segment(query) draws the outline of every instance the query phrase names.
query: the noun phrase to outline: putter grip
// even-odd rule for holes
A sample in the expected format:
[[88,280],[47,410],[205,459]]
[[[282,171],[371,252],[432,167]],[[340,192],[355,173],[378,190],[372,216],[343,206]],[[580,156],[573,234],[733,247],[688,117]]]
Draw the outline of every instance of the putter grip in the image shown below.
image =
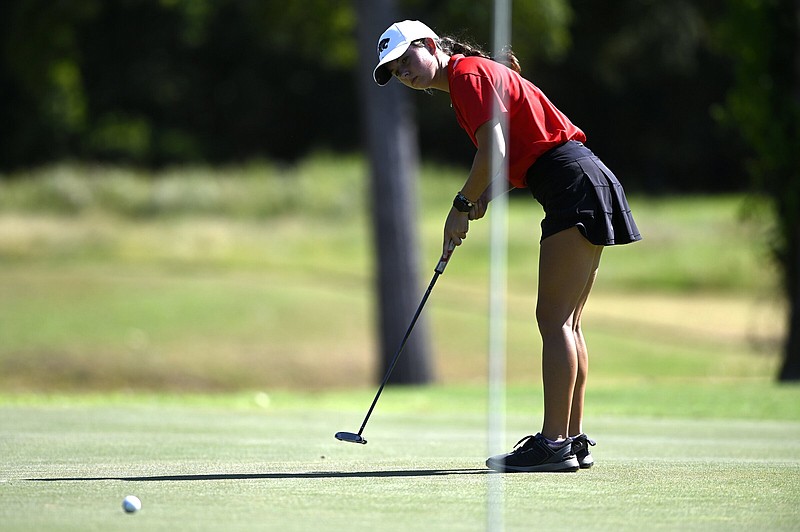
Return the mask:
[[444,271],[449,261],[456,246],[451,242],[448,249],[447,253],[442,255],[442,256],[434,271],[439,274],[443,274]]

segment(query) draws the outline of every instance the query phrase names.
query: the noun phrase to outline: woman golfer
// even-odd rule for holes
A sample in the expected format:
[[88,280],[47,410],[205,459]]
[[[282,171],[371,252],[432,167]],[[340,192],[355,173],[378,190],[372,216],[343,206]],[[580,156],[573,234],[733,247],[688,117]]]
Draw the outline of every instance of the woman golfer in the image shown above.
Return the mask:
[[488,458],[487,467],[499,471],[572,471],[593,466],[589,445],[595,445],[583,432],[582,423],[589,356],[581,328],[581,315],[596,277],[603,247],[633,242],[641,239],[621,186],[614,174],[583,144],[587,137],[534,85],[521,76],[518,60],[509,51],[503,65],[489,58],[485,52],[447,37],[440,38],[422,22],[408,20],[391,25],[378,39],[379,62],[372,75],[381,87],[394,77],[410,88],[421,90],[437,89],[449,93],[458,123],[466,130],[477,149],[467,181],[456,195],[444,225],[444,253],[453,244],[460,246],[469,229],[469,222],[483,217],[491,197],[491,151],[498,148],[508,166],[508,188],[528,188],[544,208],[540,253],[536,317],[543,344],[542,367],[544,397],[544,418],[540,433],[523,438],[510,453]]

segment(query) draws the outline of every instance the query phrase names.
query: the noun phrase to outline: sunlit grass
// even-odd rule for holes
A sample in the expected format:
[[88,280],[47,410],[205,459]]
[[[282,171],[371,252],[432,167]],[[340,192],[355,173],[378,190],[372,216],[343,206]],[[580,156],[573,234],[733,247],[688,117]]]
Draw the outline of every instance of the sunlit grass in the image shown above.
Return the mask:
[[[337,430],[355,430],[373,391],[292,392],[185,395],[137,394],[0,397],[0,484],[3,496],[0,514],[4,530],[109,530],[125,528],[215,530],[339,530],[354,526],[372,530],[486,530],[488,490],[502,486],[507,530],[563,527],[565,509],[582,500],[581,511],[569,515],[571,527],[595,530],[688,529],[727,530],[732,528],[792,530],[797,524],[800,463],[800,389],[764,383],[742,384],[684,382],[671,385],[657,382],[649,386],[598,386],[591,393],[586,429],[598,445],[592,448],[596,466],[573,474],[513,474],[491,477],[483,465],[486,455],[486,396],[484,387],[389,388],[365,432],[369,445],[342,444],[332,437]],[[509,388],[506,442],[509,446],[535,427],[541,414],[536,390],[529,386]],[[142,499],[143,509],[135,515],[124,515],[119,503],[130,493]]]

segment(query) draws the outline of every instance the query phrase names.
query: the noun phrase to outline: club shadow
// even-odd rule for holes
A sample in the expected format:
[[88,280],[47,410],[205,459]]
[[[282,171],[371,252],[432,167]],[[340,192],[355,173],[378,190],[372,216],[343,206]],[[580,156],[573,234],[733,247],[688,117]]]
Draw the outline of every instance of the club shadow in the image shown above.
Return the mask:
[[348,472],[334,471],[301,472],[291,473],[217,474],[177,475],[142,476],[132,476],[128,477],[120,476],[35,478],[29,478],[24,480],[36,482],[84,481],[106,481],[113,480],[120,481],[153,482],[186,481],[241,480],[318,479],[355,478],[383,478],[406,477],[446,476],[455,475],[482,475],[496,473],[488,469],[434,469],[432,470],[401,470]]

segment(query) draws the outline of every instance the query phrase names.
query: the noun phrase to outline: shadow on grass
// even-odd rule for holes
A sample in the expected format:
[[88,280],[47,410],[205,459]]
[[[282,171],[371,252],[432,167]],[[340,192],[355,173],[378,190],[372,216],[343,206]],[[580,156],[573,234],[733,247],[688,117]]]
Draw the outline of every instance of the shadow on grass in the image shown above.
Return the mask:
[[146,476],[116,477],[72,477],[50,478],[30,478],[24,480],[38,482],[81,481],[110,481],[108,480],[147,482],[182,481],[246,480],[304,479],[353,478],[425,477],[430,476],[467,475],[482,475],[496,472],[486,469],[452,469],[450,470],[407,470],[352,472],[342,472],[336,471],[320,472],[278,473],[181,475]]

